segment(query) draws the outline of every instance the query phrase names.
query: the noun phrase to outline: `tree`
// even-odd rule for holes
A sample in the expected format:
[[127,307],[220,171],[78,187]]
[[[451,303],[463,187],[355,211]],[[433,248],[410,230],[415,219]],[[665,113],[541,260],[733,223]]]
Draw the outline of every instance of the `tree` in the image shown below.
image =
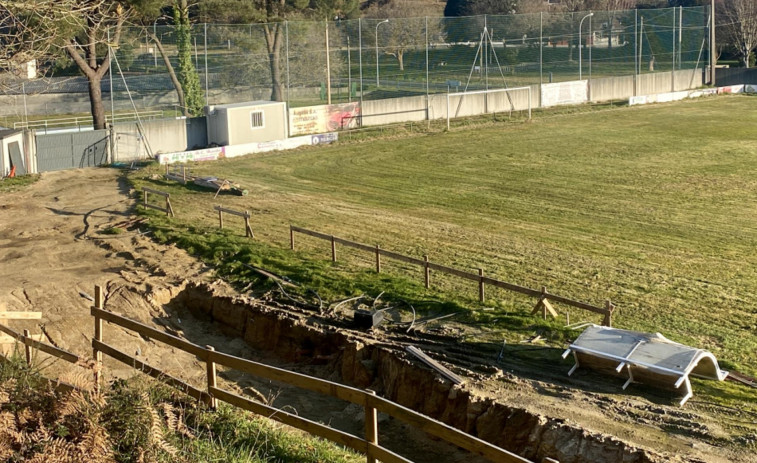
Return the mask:
[[177,41],[179,65],[179,72],[178,79],[182,88],[185,101],[183,105],[185,115],[188,114],[195,116],[202,114],[203,109],[205,102],[200,84],[199,77],[192,60],[191,37],[191,25],[189,17],[189,9],[187,0],[175,0],[173,5],[175,30],[177,35]]
[[358,0],[205,0],[199,4],[200,13],[206,22],[222,22],[228,24],[250,23],[251,22],[262,23],[268,59],[271,87],[271,101],[284,101],[284,90],[281,53],[284,43],[285,21],[296,19],[327,19],[352,17],[358,13]]
[[3,2],[1,12],[11,24],[12,34],[4,37],[4,45],[8,46],[14,58],[29,57],[50,62],[63,53],[69,57],[87,79],[93,125],[95,129],[103,129],[106,125],[101,88],[102,79],[110,68],[109,52],[118,47],[123,27],[127,20],[142,10],[153,7],[157,0],[41,0],[31,1],[15,0]]
[[[417,4],[406,0],[394,0],[381,6],[375,5],[366,10],[364,17],[379,20],[390,20],[376,29],[366,28],[366,31],[373,35],[378,29],[379,41],[383,44],[381,48],[385,54],[396,57],[400,71],[404,71],[405,67],[404,57],[407,52],[416,49],[425,47],[426,41],[426,20],[424,16],[425,11],[417,6]],[[441,40],[442,33],[439,18],[428,18],[428,31],[429,41],[435,42]]]
[[723,7],[723,14],[727,18],[727,22],[724,27],[727,31],[731,43],[737,51],[745,67],[749,67],[754,64],[753,61],[754,52],[757,45],[757,2],[754,0],[725,0]]

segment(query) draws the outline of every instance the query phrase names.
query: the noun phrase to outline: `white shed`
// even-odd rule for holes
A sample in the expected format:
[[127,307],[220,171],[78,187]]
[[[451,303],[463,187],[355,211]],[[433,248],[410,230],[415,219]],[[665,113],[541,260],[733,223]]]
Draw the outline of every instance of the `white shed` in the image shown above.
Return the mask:
[[288,135],[286,103],[269,101],[254,101],[231,104],[207,106],[205,110],[207,118],[208,144],[215,144],[221,146],[268,142],[286,139]]

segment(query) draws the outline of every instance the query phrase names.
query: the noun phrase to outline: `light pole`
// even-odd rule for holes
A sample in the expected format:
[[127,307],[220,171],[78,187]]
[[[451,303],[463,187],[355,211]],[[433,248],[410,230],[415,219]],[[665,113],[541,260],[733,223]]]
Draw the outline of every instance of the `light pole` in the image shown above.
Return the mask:
[[379,71],[379,63],[378,40],[378,28],[381,24],[388,23],[390,19],[386,19],[376,24],[375,30],[375,40],[376,62],[376,83],[378,88],[380,86]]
[[582,39],[582,24],[584,20],[594,15],[594,13],[593,12],[588,14],[582,18],[579,24],[579,35],[578,39],[579,43],[579,80],[582,80],[582,43],[581,45]]

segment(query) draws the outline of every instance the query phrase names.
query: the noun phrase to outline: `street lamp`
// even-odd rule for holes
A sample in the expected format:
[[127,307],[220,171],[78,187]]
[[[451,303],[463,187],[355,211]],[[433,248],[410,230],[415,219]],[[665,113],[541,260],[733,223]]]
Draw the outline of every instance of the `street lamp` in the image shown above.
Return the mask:
[[381,24],[388,23],[390,19],[386,19],[376,24],[375,30],[375,39],[376,61],[376,83],[378,88],[380,86],[379,73],[379,63],[378,40],[378,28]]
[[588,14],[582,18],[579,24],[579,80],[582,80],[582,43],[581,45],[582,39],[582,24],[584,20],[594,15],[594,13],[593,12]]

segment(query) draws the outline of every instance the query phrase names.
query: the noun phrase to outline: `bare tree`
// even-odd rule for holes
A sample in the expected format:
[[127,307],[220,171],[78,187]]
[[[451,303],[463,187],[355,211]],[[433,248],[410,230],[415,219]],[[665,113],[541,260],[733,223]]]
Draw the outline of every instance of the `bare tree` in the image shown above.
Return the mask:
[[723,12],[727,20],[725,27],[728,33],[731,42],[738,52],[745,67],[750,67],[751,62],[751,58],[757,46],[757,2],[754,0],[725,0],[723,7]]
[[[416,3],[405,0],[394,0],[382,6],[375,5],[365,11],[365,17],[378,20],[389,20],[384,26],[377,28],[379,36],[377,40],[383,44],[381,48],[385,54],[395,57],[402,72],[405,66],[404,57],[407,52],[425,47],[426,39],[426,29],[428,25],[428,41],[440,41],[443,34],[440,19],[436,17],[426,19],[422,16],[429,11],[418,7]],[[370,32],[372,36],[376,32]]]

